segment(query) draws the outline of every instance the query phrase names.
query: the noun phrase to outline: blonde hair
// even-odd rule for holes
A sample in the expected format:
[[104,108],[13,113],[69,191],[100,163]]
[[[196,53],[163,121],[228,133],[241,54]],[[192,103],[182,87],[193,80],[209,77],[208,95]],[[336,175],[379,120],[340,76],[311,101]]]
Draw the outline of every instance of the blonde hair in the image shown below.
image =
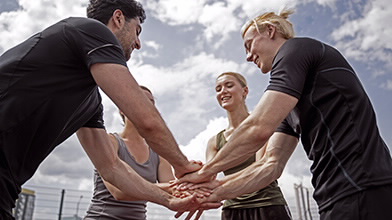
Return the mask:
[[247,82],[245,78],[245,77],[238,73],[234,72],[223,72],[225,73],[221,73],[216,79],[220,78],[221,77],[226,75],[230,75],[236,78],[241,85],[242,87],[246,87],[247,86]]
[[262,31],[264,31],[268,24],[276,27],[277,32],[281,34],[285,39],[289,39],[294,37],[294,32],[292,23],[289,21],[287,19],[290,15],[294,13],[294,10],[288,9],[283,9],[278,15],[273,12],[268,12],[261,15],[245,23],[241,29],[241,34],[243,38],[245,34],[248,29],[253,25],[255,25],[256,30],[260,33]]

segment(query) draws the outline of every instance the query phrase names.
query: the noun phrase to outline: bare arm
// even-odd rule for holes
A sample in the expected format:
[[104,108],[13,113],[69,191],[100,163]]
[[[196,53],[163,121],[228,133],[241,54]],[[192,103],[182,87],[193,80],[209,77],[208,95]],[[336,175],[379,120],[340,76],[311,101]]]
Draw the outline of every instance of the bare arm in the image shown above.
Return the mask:
[[172,167],[169,163],[168,161],[161,157],[160,158],[160,162],[158,170],[158,183],[156,183],[157,186],[163,190],[164,190],[169,193],[172,193],[172,187],[169,187],[172,185],[168,182],[175,179],[172,169]]
[[[87,128],[83,127],[78,130],[77,135],[81,144],[101,176],[104,180],[114,185],[123,192],[130,198],[134,200],[146,200],[166,206],[169,206],[171,196],[161,190],[153,184],[145,180],[140,176],[128,165],[119,158],[116,150],[104,129],[92,128]],[[116,197],[116,192],[112,195]]]
[[175,197],[162,190],[155,185],[145,180],[140,176],[128,165],[120,159],[112,146],[105,129],[91,128],[82,127],[78,130],[77,135],[85,151],[91,160],[103,179],[115,186],[120,190],[127,195],[127,198],[132,198],[132,200],[144,200],[156,203],[164,206],[174,211],[193,211],[200,208],[210,209],[219,207],[221,203],[207,203],[201,204],[196,195],[181,199]]
[[213,159],[211,158],[214,158],[218,151],[216,143],[216,135],[214,135],[214,136],[210,138],[207,144],[206,153],[206,160],[207,162],[211,160]]
[[[155,185],[166,192],[172,194],[172,189],[170,186],[169,181],[175,179],[172,169],[171,165],[164,159],[160,156],[160,164],[158,170],[158,183],[154,183],[154,186]],[[104,183],[107,188],[115,198],[119,200],[135,201],[139,200],[134,197],[130,196],[120,190],[116,187],[108,182],[104,180],[103,181]]]
[[220,183],[221,185],[214,190],[211,196],[207,198],[207,201],[221,201],[221,200],[234,198],[245,193],[250,193],[266,187],[272,182],[280,177],[288,160],[296,147],[298,142],[297,138],[280,132],[276,132],[271,137],[266,148],[265,156],[260,160],[257,161],[247,168],[235,174],[224,177]]
[[263,96],[253,112],[247,117],[233,133],[231,137],[224,147],[217,153],[215,157],[204,166],[198,173],[201,177],[210,176],[239,164],[240,163],[260,149],[260,146],[263,146],[274,132],[278,126],[295,106],[298,100],[294,97],[281,92],[273,91],[267,91]]
[[201,167],[196,164],[191,163],[187,160],[186,156],[181,152],[172,134],[169,130],[164,121],[157,110],[153,105],[146,97],[141,90],[138,84],[129,71],[127,67],[118,64],[98,63],[92,65],[90,69],[93,77],[98,85],[124,113],[132,122],[136,127],[141,135],[145,138],[148,144],[153,150],[166,159],[172,164],[176,171],[176,176],[181,176],[186,173],[197,170]]

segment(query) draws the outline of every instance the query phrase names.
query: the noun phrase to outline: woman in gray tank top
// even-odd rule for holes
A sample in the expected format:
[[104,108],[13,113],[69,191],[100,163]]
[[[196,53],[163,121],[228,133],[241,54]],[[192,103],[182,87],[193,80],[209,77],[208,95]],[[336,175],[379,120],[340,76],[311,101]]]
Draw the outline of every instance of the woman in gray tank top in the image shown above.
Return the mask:
[[[137,131],[133,124],[120,112],[124,122],[124,130],[120,133],[108,134],[112,142],[112,146],[116,148],[119,156],[124,162],[128,164],[141,176],[147,180],[158,185],[162,189],[172,194],[169,181],[175,179],[170,164],[151,149]],[[90,206],[84,219],[88,220],[95,219],[99,219],[104,220],[108,219],[135,220],[141,220],[146,219],[146,201],[132,201],[134,198],[125,197],[119,189],[102,179],[97,170],[94,170],[94,191]],[[154,99],[152,93],[148,88],[141,86],[146,96],[154,103]],[[120,199],[116,201],[115,197]],[[114,198],[111,193],[115,194]]]

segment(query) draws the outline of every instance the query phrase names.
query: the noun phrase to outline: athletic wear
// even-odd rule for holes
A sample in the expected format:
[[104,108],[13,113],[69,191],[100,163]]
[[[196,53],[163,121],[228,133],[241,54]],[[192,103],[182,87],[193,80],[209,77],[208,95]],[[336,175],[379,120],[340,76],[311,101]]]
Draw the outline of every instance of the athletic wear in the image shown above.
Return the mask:
[[[279,187],[276,180],[268,186],[262,189],[255,192],[242,195],[233,199],[225,200],[223,207],[222,219],[265,219],[260,216],[272,214],[264,213],[274,209],[261,209],[261,207],[266,207],[273,206],[283,210],[288,209],[284,206],[287,204]],[[255,154],[247,160],[241,164],[237,166],[224,171],[224,175],[229,175],[244,169],[250,165],[255,161]],[[224,135],[225,130],[223,130],[216,135],[216,144],[218,152],[227,142],[227,141]],[[247,213],[248,215],[257,216],[258,213],[264,215],[261,215],[257,218],[236,218],[245,214],[243,213]],[[278,212],[282,214],[280,219],[291,219],[290,215],[286,212]],[[279,215],[275,216],[279,218]]]
[[272,205],[270,206],[259,207],[251,208],[229,209],[223,209],[222,212],[221,219],[224,220],[291,220],[291,214],[288,209],[287,206],[281,205]]
[[89,70],[90,66],[95,63],[114,63],[126,66],[126,60],[118,40],[105,25],[95,20],[86,18],[67,18],[51,26],[4,53],[0,58],[0,193],[0,208],[10,214],[23,184],[33,175],[39,165],[54,148],[70,136],[81,127],[87,127],[104,128],[102,117],[103,110],[98,88]]
[[288,130],[288,126],[302,136],[301,140],[308,157],[313,163],[310,170],[313,174],[312,183],[315,189],[314,197],[318,204],[320,212],[340,199],[357,192],[365,190],[370,187],[392,184],[392,162],[390,153],[379,133],[373,108],[369,99],[356,74],[344,57],[334,48],[319,41],[307,38],[295,38],[287,41],[280,49],[274,59],[271,74],[270,83],[266,90],[273,90],[282,92],[297,98],[299,102],[278,130],[284,132]]
[[[130,202],[117,200],[110,194],[98,172],[95,169],[94,182],[95,186],[92,201],[86,215],[85,220],[94,219],[109,220],[139,220],[146,219],[146,201],[134,201]],[[145,163],[141,164],[137,162],[128,150],[126,144],[118,134],[114,134],[117,140],[119,148],[118,152],[119,158],[128,164],[142,177],[152,183],[156,183],[158,178],[158,170],[160,161],[159,159],[159,155],[150,149],[149,158]]]
[[320,219],[327,220],[338,220],[342,219],[347,220],[392,220],[392,212],[390,200],[392,196],[392,185],[384,185],[386,186],[371,187],[366,190],[350,195],[341,199],[337,201],[331,206],[323,210],[320,214]]

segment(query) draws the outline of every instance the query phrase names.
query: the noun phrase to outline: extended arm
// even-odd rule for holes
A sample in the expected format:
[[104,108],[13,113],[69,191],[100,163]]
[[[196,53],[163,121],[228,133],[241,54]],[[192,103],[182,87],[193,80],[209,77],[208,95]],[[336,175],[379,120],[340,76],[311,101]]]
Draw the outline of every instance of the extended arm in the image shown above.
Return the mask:
[[175,178],[173,174],[172,168],[170,164],[164,158],[160,157],[160,162],[158,172],[158,183],[156,183],[157,186],[163,190],[164,190],[169,193],[172,193],[173,189],[170,183],[168,182],[175,179]]
[[[154,186],[155,185],[166,192],[172,194],[172,187],[170,187],[170,185],[169,181],[175,179],[170,164],[165,160],[166,159],[160,158],[160,163],[158,173],[158,183],[154,183]],[[119,200],[135,201],[140,200],[135,197],[131,195],[131,196],[123,192],[112,184],[107,181],[103,180],[104,183],[106,187],[115,198]]]
[[231,137],[224,147],[217,153],[215,157],[204,166],[198,173],[202,176],[211,176],[223,170],[233,167],[248,158],[262,147],[274,132],[278,126],[295,106],[298,100],[294,97],[277,91],[267,91],[263,96],[253,112],[247,117],[233,133]]
[[[114,185],[127,195],[127,199],[136,200],[145,200],[160,204],[170,208],[171,206],[170,201],[173,197],[161,190],[153,184],[145,180],[140,176],[128,165],[118,157],[116,149],[113,145],[104,129],[82,127],[78,130],[77,135],[81,144],[101,176],[104,180]],[[116,198],[119,194],[111,191],[112,195]]]
[[245,193],[250,193],[266,187],[272,182],[280,177],[289,158],[297,145],[298,141],[296,137],[279,132],[275,132],[271,137],[266,147],[265,155],[262,159],[257,161],[247,168],[235,174],[224,177],[220,184],[213,192],[211,196],[206,199],[209,201],[221,201],[221,200],[234,198]]
[[124,113],[127,117],[137,128],[139,132],[146,140],[148,144],[153,150],[166,159],[173,165],[177,176],[181,176],[188,172],[197,170],[201,167],[194,163],[190,163],[185,156],[180,150],[174,138],[157,110],[153,105],[146,97],[133,77],[130,73],[127,67],[118,64],[102,63],[92,64],[90,70],[95,80],[98,85],[113,101]]
[[298,101],[295,97],[286,94],[281,92],[268,90],[264,94],[253,112],[241,123],[239,127],[235,129],[227,143],[216,155],[213,159],[209,161],[197,172],[191,173],[181,178],[176,182],[191,182],[198,183],[208,181],[215,175],[220,172],[235,166],[248,158],[262,147],[275,131],[280,123],[286,118],[290,111],[294,108]]
[[181,199],[175,197],[162,190],[157,186],[145,180],[140,176],[128,165],[119,158],[115,149],[110,141],[106,132],[104,129],[82,127],[78,130],[77,135],[82,146],[103,179],[117,187],[122,193],[126,194],[126,199],[139,200],[144,200],[153,202],[164,206],[175,211],[193,211],[200,208],[216,208],[220,206],[220,203],[208,203],[202,204],[197,200],[196,195]]

